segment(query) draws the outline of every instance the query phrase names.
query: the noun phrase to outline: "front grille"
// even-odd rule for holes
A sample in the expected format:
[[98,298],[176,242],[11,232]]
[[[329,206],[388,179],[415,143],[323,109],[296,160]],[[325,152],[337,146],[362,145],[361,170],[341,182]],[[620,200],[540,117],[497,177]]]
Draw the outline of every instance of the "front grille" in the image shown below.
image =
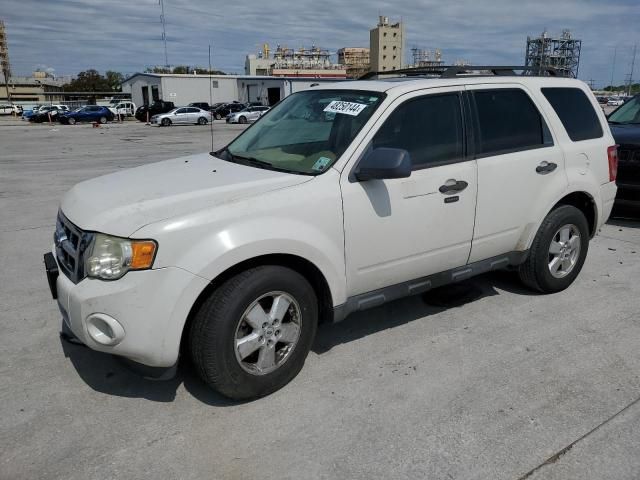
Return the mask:
[[56,255],[60,269],[72,282],[76,284],[86,276],[84,270],[84,254],[91,243],[93,239],[93,234],[83,231],[72,223],[59,211],[55,229],[54,240]]

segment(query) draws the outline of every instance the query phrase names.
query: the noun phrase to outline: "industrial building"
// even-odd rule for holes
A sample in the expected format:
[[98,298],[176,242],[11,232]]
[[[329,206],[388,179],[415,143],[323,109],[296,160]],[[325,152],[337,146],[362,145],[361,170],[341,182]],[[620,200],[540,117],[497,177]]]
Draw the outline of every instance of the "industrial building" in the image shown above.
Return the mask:
[[552,37],[545,31],[537,38],[527,37],[527,43],[525,61],[525,66],[534,68],[530,74],[541,74],[544,67],[552,67],[559,71],[560,75],[576,78],[578,74],[581,45],[581,40],[572,38],[571,32],[564,29],[560,37]]
[[370,31],[370,67],[372,72],[377,72],[401,69],[403,65],[404,27],[401,22],[390,24],[388,17],[380,15],[378,25]]
[[268,75],[280,77],[327,78],[346,78],[347,74],[345,67],[331,62],[331,53],[314,45],[310,48],[293,49],[278,45],[272,56],[269,44],[264,44],[261,52],[256,55],[247,55],[245,62],[245,74],[250,75]]
[[56,79],[44,72],[34,72],[32,77],[9,77],[6,82],[4,75],[0,75],[0,102],[8,102],[25,105],[30,104],[55,103],[63,101],[63,80]]
[[137,105],[149,104],[159,100],[172,102],[176,105],[184,105],[194,102],[203,102],[212,103],[237,101],[242,103],[249,102],[259,102],[265,105],[272,105],[292,93],[305,89],[322,82],[333,82],[341,79],[261,76],[235,75],[192,75],[170,74],[137,73],[122,82],[122,92],[130,94],[133,102]]
[[370,48],[356,47],[345,47],[347,48],[342,48],[337,51],[338,59],[338,64],[344,66],[348,78],[359,78],[370,70]]

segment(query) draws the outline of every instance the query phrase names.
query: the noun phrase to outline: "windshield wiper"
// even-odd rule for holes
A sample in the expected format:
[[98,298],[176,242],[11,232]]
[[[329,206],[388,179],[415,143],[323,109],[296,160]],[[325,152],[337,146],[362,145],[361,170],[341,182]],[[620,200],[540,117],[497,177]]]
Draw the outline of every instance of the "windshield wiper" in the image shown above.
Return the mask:
[[231,154],[233,159],[238,159],[249,164],[260,167],[273,168],[273,167],[272,163],[254,158],[255,157],[247,157],[236,155]]

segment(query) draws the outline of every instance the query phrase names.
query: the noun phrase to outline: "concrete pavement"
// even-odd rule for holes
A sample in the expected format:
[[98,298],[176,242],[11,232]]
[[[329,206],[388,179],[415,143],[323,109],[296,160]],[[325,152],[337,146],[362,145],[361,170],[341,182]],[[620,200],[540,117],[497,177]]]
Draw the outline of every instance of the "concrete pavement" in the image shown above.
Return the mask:
[[[467,282],[451,296],[442,291],[396,302],[354,315],[338,325],[323,325],[303,371],[288,387],[264,399],[235,405],[205,388],[186,363],[172,382],[151,382],[129,372],[114,358],[59,341],[60,315],[48,292],[41,257],[50,247],[58,200],[75,182],[119,169],[211,149],[208,127],[155,128],[132,122],[93,129],[89,126],[10,125],[0,121],[0,305],[1,346],[0,361],[0,479],[114,479],[118,478],[211,479],[279,478],[284,479],[449,479],[638,479],[640,472],[640,221],[613,220],[591,244],[586,264],[576,283],[565,292],[545,297],[526,291],[510,273],[494,273]],[[219,148],[236,135],[243,127],[214,124],[214,145]]]

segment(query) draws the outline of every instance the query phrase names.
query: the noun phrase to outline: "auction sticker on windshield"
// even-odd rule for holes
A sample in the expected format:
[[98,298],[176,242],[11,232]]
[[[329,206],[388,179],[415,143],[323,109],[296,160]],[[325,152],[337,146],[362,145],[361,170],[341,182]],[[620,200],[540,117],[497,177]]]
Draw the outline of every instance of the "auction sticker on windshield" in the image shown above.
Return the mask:
[[353,102],[339,101],[332,101],[325,107],[324,112],[329,112],[345,114],[353,116],[359,115],[368,105]]

